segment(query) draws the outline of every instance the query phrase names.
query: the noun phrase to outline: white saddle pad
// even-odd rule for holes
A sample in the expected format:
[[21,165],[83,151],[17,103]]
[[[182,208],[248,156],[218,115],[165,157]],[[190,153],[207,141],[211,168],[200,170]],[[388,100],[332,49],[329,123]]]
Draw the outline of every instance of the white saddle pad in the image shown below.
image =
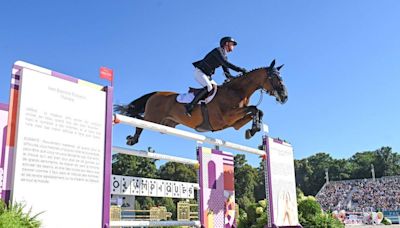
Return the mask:
[[[194,98],[195,97],[193,93],[182,93],[177,96],[176,101],[179,103],[190,103]],[[215,97],[217,90],[218,89],[214,89],[214,92],[209,96],[205,99],[199,101],[199,103],[204,102],[207,104],[208,103]]]

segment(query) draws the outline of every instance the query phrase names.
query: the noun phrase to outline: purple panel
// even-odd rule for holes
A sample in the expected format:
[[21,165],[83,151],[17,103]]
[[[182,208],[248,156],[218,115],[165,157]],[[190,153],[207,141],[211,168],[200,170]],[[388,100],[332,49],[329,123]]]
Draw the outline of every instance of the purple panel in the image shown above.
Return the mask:
[[105,128],[106,126],[105,133],[105,151],[104,172],[104,176],[103,199],[103,222],[102,227],[105,228],[109,227],[110,215],[110,197],[111,199],[110,190],[110,180],[112,172],[111,170],[112,158],[112,127],[113,111],[112,113],[113,107],[113,87],[109,87],[105,87],[106,94],[106,123]]
[[212,161],[211,160],[208,164],[208,186],[213,189],[215,189],[217,188],[216,177],[216,170],[215,163]]
[[78,81],[79,80],[75,78],[64,74],[58,72],[52,71],[51,74],[52,76],[56,77],[69,81],[77,83]]

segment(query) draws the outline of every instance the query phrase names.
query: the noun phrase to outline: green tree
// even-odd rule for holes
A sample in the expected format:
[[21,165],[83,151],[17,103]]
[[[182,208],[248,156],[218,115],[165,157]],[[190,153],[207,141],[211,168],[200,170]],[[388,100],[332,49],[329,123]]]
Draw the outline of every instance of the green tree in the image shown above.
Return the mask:
[[266,164],[265,160],[261,159],[259,167],[255,170],[257,170],[257,176],[255,190],[254,192],[255,200],[258,201],[266,198],[265,179],[265,176]]
[[255,203],[255,199],[254,192],[256,185],[257,187],[258,175],[257,170],[246,163],[245,155],[238,155],[234,157],[235,161],[235,174],[234,172],[235,180],[235,194],[240,208],[246,208],[246,206],[252,203]]
[[[155,163],[156,159],[152,159],[118,153],[113,155],[112,160],[113,160],[112,167],[112,173],[115,175],[120,175],[140,177],[153,178],[157,178],[157,169]],[[154,152],[154,150],[151,150],[151,147],[148,147],[149,152]]]
[[375,151],[376,155],[376,160],[378,161],[374,164],[376,172],[375,172],[377,177],[386,176],[391,176],[400,174],[400,155],[392,152],[392,148],[390,147],[381,147],[381,148]]
[[295,163],[295,174],[296,184],[302,191],[303,192],[310,192],[311,190],[309,185],[310,181],[310,178],[313,174],[313,169],[310,165],[307,158],[304,159],[299,160],[295,160],[294,165]]
[[371,164],[377,165],[377,160],[376,153],[375,153],[371,151],[367,151],[365,152],[359,152],[352,156],[349,160],[349,161],[352,165],[352,172],[351,177],[352,179],[356,179],[371,178]]
[[171,162],[167,162],[159,168],[158,174],[161,179],[186,182],[196,183],[198,182],[197,177],[197,172],[195,168],[191,165],[188,165],[179,163]]

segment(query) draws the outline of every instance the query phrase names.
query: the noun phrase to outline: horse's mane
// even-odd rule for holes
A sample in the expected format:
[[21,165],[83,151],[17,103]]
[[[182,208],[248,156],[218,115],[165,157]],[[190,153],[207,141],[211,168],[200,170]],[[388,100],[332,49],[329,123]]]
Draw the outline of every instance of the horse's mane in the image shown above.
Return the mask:
[[259,69],[263,69],[266,67],[257,67],[259,68],[255,68],[246,73],[242,73],[239,75],[228,81],[225,81],[221,86],[221,88],[226,88],[224,87],[232,86],[232,85],[237,83],[234,83],[242,80],[239,80],[245,77],[253,72],[259,70]]

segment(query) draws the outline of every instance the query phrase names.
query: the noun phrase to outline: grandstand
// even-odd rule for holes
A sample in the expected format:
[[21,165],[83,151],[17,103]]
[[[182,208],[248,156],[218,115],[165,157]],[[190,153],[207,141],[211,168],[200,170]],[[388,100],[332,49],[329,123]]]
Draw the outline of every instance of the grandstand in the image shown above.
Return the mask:
[[393,212],[398,212],[394,214],[400,214],[400,176],[393,176],[389,177],[385,177],[373,179],[362,179],[339,181],[332,181],[324,185],[318,193],[316,197],[322,208],[325,211],[343,210],[355,212],[369,212],[374,211]]

